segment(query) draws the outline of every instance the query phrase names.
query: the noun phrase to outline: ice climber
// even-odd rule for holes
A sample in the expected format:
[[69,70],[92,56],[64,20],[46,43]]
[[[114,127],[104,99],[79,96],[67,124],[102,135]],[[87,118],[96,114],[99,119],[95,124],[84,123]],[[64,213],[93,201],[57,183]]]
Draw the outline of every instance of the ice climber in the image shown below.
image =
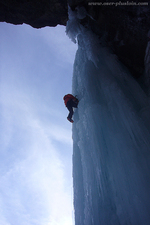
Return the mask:
[[68,94],[64,96],[63,99],[66,106],[69,111],[69,113],[67,118],[71,123],[75,122],[72,120],[73,112],[74,114],[73,109],[73,108],[77,108],[79,100],[71,94]]

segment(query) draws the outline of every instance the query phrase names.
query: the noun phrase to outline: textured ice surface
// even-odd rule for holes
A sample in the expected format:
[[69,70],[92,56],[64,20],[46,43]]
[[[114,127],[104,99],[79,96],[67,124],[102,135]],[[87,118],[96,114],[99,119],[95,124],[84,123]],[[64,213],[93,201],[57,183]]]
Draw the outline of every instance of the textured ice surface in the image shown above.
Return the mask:
[[96,67],[92,61],[89,61],[84,50],[79,47],[74,64],[73,87],[73,94],[78,96],[80,101],[79,106],[74,115],[73,134],[74,147],[73,160],[74,196],[75,212],[76,225],[112,225],[126,225],[149,225],[150,221],[150,125],[149,114],[150,108],[145,94],[137,83],[130,76],[126,70],[120,65],[115,56],[111,55],[105,48],[100,48],[99,61]]
[[78,96],[79,100],[79,105],[74,114],[73,135],[73,170],[74,192],[75,221],[77,225],[150,225],[150,112],[150,107],[148,102],[148,98],[136,81],[132,78],[126,69],[121,65],[116,56],[112,54],[105,48],[100,46],[96,37],[87,29],[78,24],[73,33],[69,32],[71,37],[78,40],[79,46],[74,63],[73,86],[73,94]]

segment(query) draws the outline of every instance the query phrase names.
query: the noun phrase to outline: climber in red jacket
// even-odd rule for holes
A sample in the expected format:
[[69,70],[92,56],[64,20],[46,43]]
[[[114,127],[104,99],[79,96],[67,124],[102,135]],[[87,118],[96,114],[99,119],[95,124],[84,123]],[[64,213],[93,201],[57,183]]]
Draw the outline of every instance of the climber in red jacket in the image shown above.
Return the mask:
[[77,108],[79,100],[78,102],[78,99],[71,94],[68,94],[64,96],[63,99],[66,106],[69,111],[69,113],[67,118],[71,123],[75,122],[72,120],[73,112],[74,114],[73,109],[73,108]]

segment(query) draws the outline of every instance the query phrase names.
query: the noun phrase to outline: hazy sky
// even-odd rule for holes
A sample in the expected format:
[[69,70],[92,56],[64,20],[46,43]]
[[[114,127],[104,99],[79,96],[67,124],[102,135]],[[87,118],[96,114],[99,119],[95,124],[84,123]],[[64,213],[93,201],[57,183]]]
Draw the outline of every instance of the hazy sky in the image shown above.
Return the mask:
[[4,23],[0,23],[0,122],[0,225],[71,225],[73,212],[72,185],[72,125],[66,119],[68,112],[64,105],[62,97],[66,94],[71,92],[72,84],[73,63],[77,46],[69,40],[65,33],[65,27],[61,26],[50,28],[35,29],[27,25],[13,25]]

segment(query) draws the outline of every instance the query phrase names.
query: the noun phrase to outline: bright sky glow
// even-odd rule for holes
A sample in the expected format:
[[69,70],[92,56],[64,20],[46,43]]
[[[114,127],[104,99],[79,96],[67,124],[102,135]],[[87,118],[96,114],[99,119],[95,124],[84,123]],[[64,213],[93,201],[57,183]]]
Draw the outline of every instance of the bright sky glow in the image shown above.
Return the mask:
[[4,23],[0,23],[0,40],[0,122],[1,131],[0,134],[0,225],[69,225],[73,224],[72,217],[73,213],[72,180],[72,148],[71,125],[66,119],[68,113],[65,107],[62,99],[65,94],[71,92],[72,86],[72,79],[73,63],[77,46],[71,42],[65,33],[65,27],[59,26],[52,28],[35,29],[27,25],[16,26]]

